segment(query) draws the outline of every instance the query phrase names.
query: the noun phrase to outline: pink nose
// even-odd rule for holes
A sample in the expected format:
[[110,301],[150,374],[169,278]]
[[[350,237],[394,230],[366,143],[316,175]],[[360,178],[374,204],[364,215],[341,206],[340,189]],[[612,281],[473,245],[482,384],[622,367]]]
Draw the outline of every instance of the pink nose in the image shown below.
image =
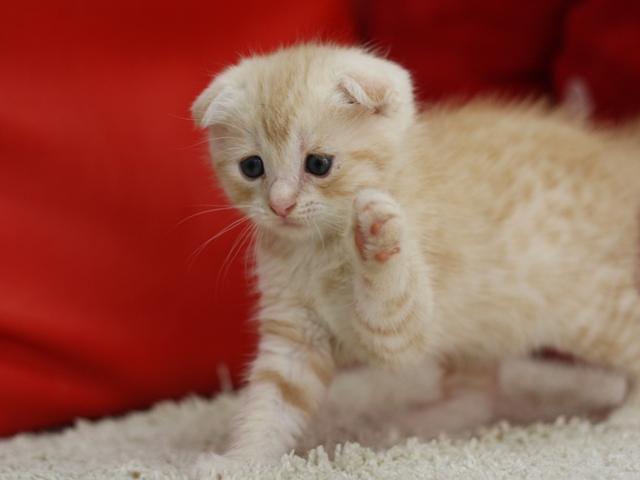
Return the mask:
[[270,202],[269,206],[274,213],[280,217],[284,218],[295,208],[296,204],[295,202]]

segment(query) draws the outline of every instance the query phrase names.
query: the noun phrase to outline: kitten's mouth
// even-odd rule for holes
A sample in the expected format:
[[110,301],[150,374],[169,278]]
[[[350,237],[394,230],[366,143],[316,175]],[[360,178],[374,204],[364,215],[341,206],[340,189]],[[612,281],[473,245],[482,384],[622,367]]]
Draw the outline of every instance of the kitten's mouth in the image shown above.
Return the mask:
[[[283,218],[281,217],[272,218],[268,223],[268,227],[276,232],[280,232],[283,234],[291,234],[296,235],[309,231],[312,225],[307,218],[291,218],[288,216]],[[311,230],[315,230],[312,227]]]
[[298,228],[302,226],[302,224],[300,221],[286,217],[281,219],[280,225],[290,228]]

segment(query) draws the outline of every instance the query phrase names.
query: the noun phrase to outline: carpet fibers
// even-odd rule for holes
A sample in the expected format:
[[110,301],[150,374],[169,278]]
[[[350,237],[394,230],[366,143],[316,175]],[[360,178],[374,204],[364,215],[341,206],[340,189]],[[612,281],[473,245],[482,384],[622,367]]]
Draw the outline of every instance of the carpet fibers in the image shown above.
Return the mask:
[[[478,426],[457,436],[439,436],[431,441],[412,438],[389,426],[377,428],[375,415],[357,414],[336,402],[324,410],[297,452],[283,456],[276,467],[252,463],[238,466],[225,472],[223,479],[253,480],[396,479],[400,480],[421,479],[640,479],[640,430],[591,423],[576,419],[516,426],[501,422],[488,426]],[[236,394],[224,393],[212,399],[188,398],[179,402],[163,402],[148,411],[131,413],[124,417],[91,422],[80,420],[72,427],[59,433],[22,434],[0,442],[0,480],[38,480],[186,480],[189,468],[204,451],[217,451],[224,440],[237,400]]]

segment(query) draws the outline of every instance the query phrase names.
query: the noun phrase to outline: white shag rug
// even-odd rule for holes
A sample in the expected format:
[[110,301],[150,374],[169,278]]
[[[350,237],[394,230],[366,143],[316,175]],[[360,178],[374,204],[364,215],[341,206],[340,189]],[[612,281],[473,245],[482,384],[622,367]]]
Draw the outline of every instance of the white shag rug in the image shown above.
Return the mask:
[[[277,466],[246,464],[228,471],[222,477],[226,479],[250,480],[399,479],[640,479],[640,430],[619,428],[576,419],[516,426],[501,423],[473,428],[455,437],[440,436],[432,440],[410,438],[379,415],[380,405],[369,407],[366,399],[372,391],[384,391],[380,381],[374,388],[369,377],[359,383],[348,376],[337,383],[329,403],[303,440],[298,452],[283,456]],[[0,441],[0,480],[133,480],[186,480],[189,469],[203,452],[217,450],[224,440],[237,400],[235,393],[224,393],[212,399],[189,398],[179,402],[163,402],[148,411],[132,413],[124,417],[91,422],[80,420],[72,427],[60,433],[24,434]],[[567,388],[582,390],[581,396],[596,392],[591,407],[619,401],[624,393],[624,382],[608,374],[596,372],[585,380],[567,369],[546,370],[544,366],[538,378],[531,377],[520,391],[536,386],[553,377],[556,398],[567,398]],[[401,382],[411,397],[433,388],[433,379],[407,381],[397,377],[391,380],[391,392]],[[529,367],[517,363],[507,372],[502,372],[501,382],[520,382]],[[385,405],[400,408],[403,401],[383,396],[379,397]]]

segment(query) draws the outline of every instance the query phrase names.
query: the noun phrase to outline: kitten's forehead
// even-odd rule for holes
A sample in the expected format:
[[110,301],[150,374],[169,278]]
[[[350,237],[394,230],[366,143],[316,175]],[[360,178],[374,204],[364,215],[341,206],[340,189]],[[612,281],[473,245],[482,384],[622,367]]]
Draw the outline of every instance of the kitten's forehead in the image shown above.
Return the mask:
[[319,58],[301,55],[294,56],[290,54],[281,58],[275,57],[276,61],[263,61],[253,78],[254,82],[250,94],[255,105],[261,128],[267,140],[276,144],[281,144],[290,139],[290,135],[295,134],[293,130],[310,117],[316,117],[323,116],[323,111],[329,108],[328,99],[331,89],[331,75],[322,69],[323,63]]

